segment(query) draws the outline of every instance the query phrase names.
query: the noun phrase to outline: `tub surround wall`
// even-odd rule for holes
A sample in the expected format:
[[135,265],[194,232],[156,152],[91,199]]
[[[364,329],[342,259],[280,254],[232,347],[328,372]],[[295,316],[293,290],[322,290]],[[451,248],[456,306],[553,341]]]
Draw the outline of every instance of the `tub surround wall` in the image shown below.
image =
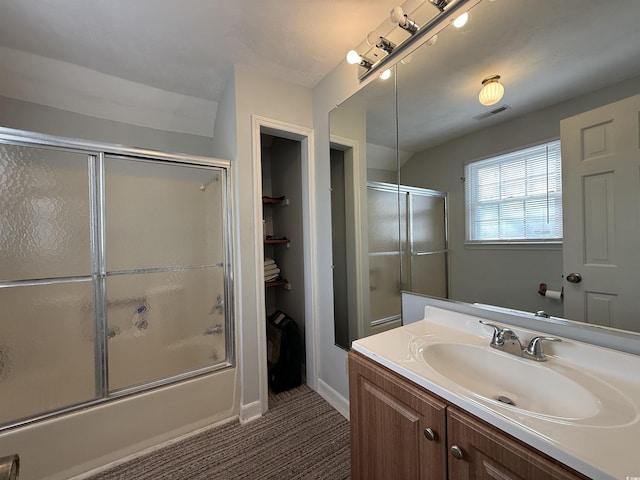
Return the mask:
[[238,398],[236,370],[230,369],[104,404],[54,418],[0,434],[0,452],[18,452],[21,459],[20,480],[65,480],[161,443],[223,420],[230,419],[238,414]]

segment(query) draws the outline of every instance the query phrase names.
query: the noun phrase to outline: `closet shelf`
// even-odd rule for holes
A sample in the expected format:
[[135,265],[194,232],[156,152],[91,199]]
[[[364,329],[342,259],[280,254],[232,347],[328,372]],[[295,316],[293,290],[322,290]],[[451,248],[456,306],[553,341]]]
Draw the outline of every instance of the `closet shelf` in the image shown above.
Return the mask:
[[268,237],[264,239],[264,243],[272,245],[277,244],[289,244],[290,240],[285,237],[286,238],[268,238]]
[[271,281],[265,282],[265,287],[267,288],[280,286],[287,285],[288,281],[285,279],[279,279]]
[[276,197],[263,196],[262,199],[263,205],[280,205],[284,206],[289,205],[289,199],[286,198],[286,196]]

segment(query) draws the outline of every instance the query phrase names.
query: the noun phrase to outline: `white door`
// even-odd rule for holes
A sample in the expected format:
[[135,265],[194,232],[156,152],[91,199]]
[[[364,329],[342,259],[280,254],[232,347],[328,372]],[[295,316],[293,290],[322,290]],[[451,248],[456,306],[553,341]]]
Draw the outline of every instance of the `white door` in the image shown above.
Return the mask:
[[[632,97],[566,119],[561,122],[561,140],[563,171],[564,239],[563,253],[565,318],[628,330],[638,330],[640,324],[640,94]],[[580,274],[581,282],[575,283],[579,278],[569,274]]]

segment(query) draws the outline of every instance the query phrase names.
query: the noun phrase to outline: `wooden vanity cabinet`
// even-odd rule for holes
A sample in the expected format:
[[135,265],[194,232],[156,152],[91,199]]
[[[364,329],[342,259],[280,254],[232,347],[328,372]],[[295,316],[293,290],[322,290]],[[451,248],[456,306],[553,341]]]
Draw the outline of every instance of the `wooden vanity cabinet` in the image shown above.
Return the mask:
[[349,355],[351,453],[351,480],[411,480],[416,479],[487,480],[587,480],[588,478],[562,465],[543,454],[432,394],[402,377],[352,350]]
[[349,352],[351,460],[351,480],[446,479],[446,404],[413,385],[401,379],[393,373],[358,354]]
[[[484,422],[455,407],[449,406],[447,410],[447,438],[450,451],[448,457],[448,470],[450,479],[505,480],[575,480],[589,478],[569,470],[545,456],[491,427]],[[462,458],[456,458],[451,450],[455,445]]]

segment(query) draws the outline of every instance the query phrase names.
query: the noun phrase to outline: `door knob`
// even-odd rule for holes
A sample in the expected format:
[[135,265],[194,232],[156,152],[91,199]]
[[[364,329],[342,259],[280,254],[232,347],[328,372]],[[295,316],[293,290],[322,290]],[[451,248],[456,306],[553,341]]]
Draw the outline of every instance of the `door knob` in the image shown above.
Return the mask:
[[580,273],[569,273],[566,278],[568,282],[573,283],[579,283],[582,281],[582,277]]

